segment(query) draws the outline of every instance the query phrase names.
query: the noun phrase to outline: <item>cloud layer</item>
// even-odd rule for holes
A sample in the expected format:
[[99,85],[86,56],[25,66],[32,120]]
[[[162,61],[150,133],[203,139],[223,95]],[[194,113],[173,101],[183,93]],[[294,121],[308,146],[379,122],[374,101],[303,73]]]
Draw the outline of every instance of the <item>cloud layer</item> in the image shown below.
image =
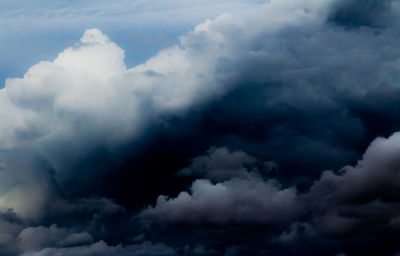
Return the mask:
[[[397,1],[355,1],[272,0],[256,7],[247,6],[247,11],[221,15],[198,25],[180,38],[177,44],[162,50],[139,66],[127,67],[123,50],[98,29],[87,29],[79,41],[63,51],[52,61],[43,61],[33,66],[20,78],[8,78],[0,94],[0,132],[0,255],[347,255],[392,255],[400,250],[396,243],[399,232],[400,141],[398,112],[399,104],[399,22],[396,14],[400,7]],[[365,242],[373,248],[364,249]]]

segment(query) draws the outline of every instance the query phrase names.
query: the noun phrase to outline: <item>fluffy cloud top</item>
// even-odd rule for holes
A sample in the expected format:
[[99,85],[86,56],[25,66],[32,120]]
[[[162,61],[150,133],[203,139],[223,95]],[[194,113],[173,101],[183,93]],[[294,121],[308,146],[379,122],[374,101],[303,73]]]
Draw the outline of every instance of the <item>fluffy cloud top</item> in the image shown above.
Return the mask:
[[256,178],[249,178],[247,179],[233,179],[221,183],[213,184],[209,181],[205,180],[196,180],[191,187],[191,193],[182,192],[175,198],[170,199],[164,196],[160,196],[157,200],[156,206],[148,208],[141,213],[142,219],[148,219],[176,223],[207,224],[227,225],[230,224],[244,224],[253,223],[268,225],[280,225],[298,216],[302,213],[302,209],[297,204],[297,194],[295,189],[291,188],[285,189],[281,189],[279,185],[272,181],[268,182],[264,182],[260,179]]

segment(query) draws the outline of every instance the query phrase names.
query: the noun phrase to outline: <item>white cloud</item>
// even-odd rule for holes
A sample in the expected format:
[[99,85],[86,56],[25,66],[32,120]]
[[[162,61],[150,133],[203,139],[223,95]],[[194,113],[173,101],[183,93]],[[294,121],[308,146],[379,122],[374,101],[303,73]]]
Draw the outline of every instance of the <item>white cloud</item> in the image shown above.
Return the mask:
[[[261,33],[269,30],[273,31],[286,24],[296,24],[309,19],[314,20],[314,13],[309,14],[301,11],[300,7],[294,10],[285,10],[287,19],[281,20],[279,15],[272,13],[278,8],[285,9],[275,0],[246,20],[230,15],[223,15],[199,25],[191,32],[181,37],[179,44],[162,51],[142,65],[127,69],[124,63],[124,52],[106,36],[96,29],[87,30],[78,45],[66,49],[52,62],[46,61],[36,64],[21,78],[7,79],[5,88],[0,91],[1,115],[10,122],[0,124],[0,130],[3,135],[0,141],[0,148],[8,148],[21,142],[40,140],[45,141],[54,139],[58,136],[79,136],[115,138],[136,134],[146,119],[163,112],[181,110],[219,95],[228,89],[223,82],[235,73],[219,72],[218,69],[223,62],[236,63],[251,50],[249,43]],[[255,25],[265,14],[269,15],[268,20],[274,21],[273,25],[267,24],[257,29]]]
[[[149,123],[165,113],[179,113],[204,102],[220,96],[229,89],[229,79],[235,79],[236,72],[235,67],[240,65],[244,57],[254,54],[252,43],[261,35],[272,34],[285,25],[314,24],[319,18],[321,23],[323,18],[313,4],[301,0],[295,8],[286,6],[278,1],[272,1],[259,10],[254,8],[251,16],[222,15],[197,26],[194,30],[181,37],[179,44],[161,51],[143,64],[132,68],[126,68],[124,61],[124,51],[97,29],[87,30],[79,43],[64,50],[52,61],[43,61],[30,68],[23,78],[11,78],[7,80],[5,88],[0,90],[0,117],[8,122],[0,122],[0,150],[12,150],[19,148],[36,152],[47,161],[55,172],[55,181],[60,182],[68,178],[73,162],[84,157],[94,148],[100,146],[111,147],[122,142],[131,141],[140,136]],[[38,178],[25,181],[0,195],[0,206],[4,208],[13,207],[19,212],[25,212],[23,195],[29,192],[17,187],[38,188]],[[40,194],[38,207],[45,205],[47,191],[31,189],[32,194]],[[7,164],[7,158],[0,157],[1,166]]]

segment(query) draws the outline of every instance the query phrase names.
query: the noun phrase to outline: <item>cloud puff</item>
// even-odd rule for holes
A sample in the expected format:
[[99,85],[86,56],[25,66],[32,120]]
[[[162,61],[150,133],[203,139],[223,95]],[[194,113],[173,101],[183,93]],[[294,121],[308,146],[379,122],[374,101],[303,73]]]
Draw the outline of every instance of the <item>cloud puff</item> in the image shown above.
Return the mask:
[[272,182],[265,183],[261,180],[253,178],[247,179],[234,179],[220,183],[214,184],[206,180],[198,180],[193,183],[191,187],[191,193],[182,192],[175,198],[170,199],[164,196],[160,196],[157,200],[156,206],[148,208],[141,213],[141,217],[145,219],[151,219],[177,223],[187,223],[202,224],[206,223],[222,225],[233,224],[248,224],[255,223],[268,225],[272,225],[288,221],[302,213],[301,208],[297,206],[296,199],[297,201],[296,189],[290,188],[281,190],[280,186]]
[[216,148],[218,147],[213,147],[208,150],[207,155],[197,157],[192,160],[192,164],[188,167],[183,169],[178,172],[178,176],[200,176],[215,181],[222,181],[237,177],[244,177],[256,174],[262,175],[277,169],[279,167],[273,162],[263,162],[259,161],[254,157],[250,156],[244,152],[240,151],[229,152],[229,151],[226,147]]
[[[207,223],[220,225],[241,224],[256,224],[273,225],[287,222],[301,215],[303,211],[302,207],[298,204],[297,192],[295,188],[284,189],[276,180],[264,180],[260,175],[261,171],[256,166],[257,159],[239,151],[231,153],[225,148],[213,148],[209,150],[207,155],[194,158],[191,166],[180,171],[180,175],[196,175],[221,181],[214,184],[206,179],[198,179],[191,185],[190,193],[182,192],[175,198],[169,198],[165,196],[159,196],[155,207],[150,206],[141,213],[140,217],[146,220],[176,223],[206,224]],[[246,165],[253,166],[249,170]]]
[[355,232],[377,232],[377,230],[398,230],[397,221],[397,213],[399,209],[398,203],[400,199],[398,195],[400,188],[399,176],[400,164],[398,157],[400,150],[400,133],[396,133],[388,138],[378,138],[372,142],[366,151],[362,159],[358,162],[356,166],[347,166],[342,169],[341,173],[336,174],[331,171],[324,172],[321,177],[311,188],[309,194],[305,195],[311,206],[312,211],[316,214],[316,222],[325,233],[340,236]]
[[[109,81],[121,76],[126,69],[123,60],[123,51],[99,31],[95,30],[88,30],[82,38],[79,46],[66,49],[52,62],[42,62],[32,67],[22,78],[8,79],[5,88],[1,90],[1,94],[9,100],[5,104],[13,106],[21,111],[12,115],[22,115],[23,123],[17,124],[10,123],[2,125],[1,130],[8,126],[13,127],[14,131],[10,134],[5,134],[5,138],[14,138],[14,143],[7,146],[9,147],[25,141],[31,142],[40,139],[44,141],[59,136],[71,134],[78,135],[74,124],[83,128],[90,123],[84,118],[90,118],[93,125],[97,125],[99,130],[106,129],[106,122],[118,122],[112,119],[112,113],[121,109],[121,104],[111,104],[124,101],[123,96]],[[129,109],[130,104],[126,100],[124,103],[125,109]],[[101,112],[104,117],[98,117]],[[3,148],[8,148],[2,142]]]

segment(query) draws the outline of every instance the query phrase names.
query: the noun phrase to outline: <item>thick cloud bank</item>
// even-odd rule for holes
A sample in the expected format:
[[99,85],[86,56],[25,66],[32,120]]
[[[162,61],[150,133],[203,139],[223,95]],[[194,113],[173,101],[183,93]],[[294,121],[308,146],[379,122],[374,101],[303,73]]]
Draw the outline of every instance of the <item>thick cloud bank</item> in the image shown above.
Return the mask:
[[[269,243],[286,244],[295,244],[302,241],[305,236],[332,239],[350,238],[353,236],[362,241],[367,241],[372,234],[379,234],[382,239],[394,239],[393,235],[398,234],[399,230],[399,219],[400,163],[399,159],[400,149],[400,133],[396,133],[388,138],[378,138],[372,142],[357,165],[344,167],[337,173],[330,171],[325,171],[306,193],[299,193],[293,188],[285,188],[276,181],[267,177],[262,178],[257,171],[251,170],[253,175],[232,177],[223,182],[213,183],[209,180],[199,179],[193,182],[189,192],[182,192],[175,198],[169,198],[165,196],[158,197],[155,207],[148,206],[140,215],[145,223],[152,222],[156,224],[179,225],[183,224],[196,226],[207,224],[222,226],[265,225],[266,229],[276,233],[276,237],[271,238]],[[210,150],[210,155],[204,164],[209,166],[210,173],[222,171],[214,163],[214,155],[216,151],[225,151],[225,148]],[[224,155],[226,164],[237,161],[238,154],[245,155],[242,151]],[[203,156],[192,160],[196,162],[207,157]],[[242,158],[242,164],[246,162],[247,158]]]
[[31,67],[22,78],[8,78],[0,94],[0,255],[394,255],[400,248],[396,242],[400,231],[400,133],[399,102],[400,94],[399,5],[398,1],[272,0],[240,15],[223,14],[215,19],[206,21],[179,38],[179,43],[161,51],[141,65],[130,67],[125,66],[123,50],[98,29],[87,29],[80,40],[59,54],[54,60],[41,62]]

